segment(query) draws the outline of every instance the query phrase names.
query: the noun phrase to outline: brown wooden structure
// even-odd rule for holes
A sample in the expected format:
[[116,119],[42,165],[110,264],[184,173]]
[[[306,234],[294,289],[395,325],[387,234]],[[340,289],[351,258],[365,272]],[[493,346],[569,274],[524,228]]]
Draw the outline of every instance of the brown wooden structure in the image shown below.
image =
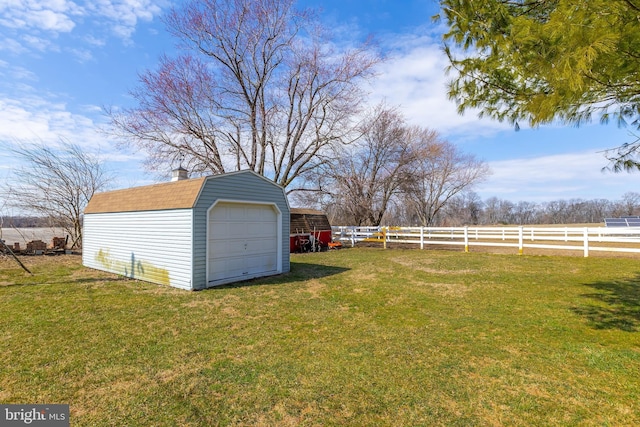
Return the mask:
[[290,252],[305,252],[323,250],[327,249],[332,240],[332,232],[330,223],[326,215],[322,211],[310,209],[294,208],[290,208]]

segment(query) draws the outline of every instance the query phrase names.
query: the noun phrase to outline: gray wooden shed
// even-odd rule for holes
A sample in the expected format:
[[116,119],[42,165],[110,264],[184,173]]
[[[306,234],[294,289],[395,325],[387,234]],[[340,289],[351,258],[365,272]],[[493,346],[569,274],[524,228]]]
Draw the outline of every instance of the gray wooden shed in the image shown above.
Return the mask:
[[290,210],[284,189],[271,181],[251,171],[240,171],[226,174],[192,179],[182,179],[171,182],[94,194],[85,211],[83,230],[83,262],[85,266],[155,283],[168,285],[184,289],[196,290],[290,271],[289,238]]

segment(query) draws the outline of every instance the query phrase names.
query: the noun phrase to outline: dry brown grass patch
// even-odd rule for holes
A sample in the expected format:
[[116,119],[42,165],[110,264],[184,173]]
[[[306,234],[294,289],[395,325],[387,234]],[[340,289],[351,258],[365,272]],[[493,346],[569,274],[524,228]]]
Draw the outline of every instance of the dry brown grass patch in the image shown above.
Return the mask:
[[427,258],[418,260],[398,257],[389,259],[393,262],[408,268],[430,274],[474,274],[478,272],[476,270],[468,269],[446,270],[444,269],[432,268],[425,266],[433,263],[433,261]]
[[297,291],[299,293],[304,293],[309,294],[311,299],[321,298],[321,293],[326,289],[326,285],[321,282],[320,280],[316,279],[311,279],[306,282],[306,287],[302,288]]
[[425,282],[416,280],[412,280],[411,283],[418,287],[425,287],[429,288],[439,294],[444,296],[455,297],[464,297],[469,291],[469,287],[463,284],[457,283],[438,283]]

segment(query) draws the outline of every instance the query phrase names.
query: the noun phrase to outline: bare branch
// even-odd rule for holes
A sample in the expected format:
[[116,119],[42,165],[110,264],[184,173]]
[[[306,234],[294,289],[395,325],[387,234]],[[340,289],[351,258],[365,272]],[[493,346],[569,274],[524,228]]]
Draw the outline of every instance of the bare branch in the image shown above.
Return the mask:
[[162,58],[157,70],[144,72],[140,77],[140,88],[131,92],[138,105],[119,114],[110,113],[113,135],[148,152],[150,166],[157,167],[183,153],[191,169],[216,174],[229,170],[251,169],[286,187],[319,162],[318,157],[342,142],[355,126],[354,116],[359,112],[365,95],[359,84],[373,75],[373,67],[380,59],[369,42],[351,51],[337,52],[330,48],[329,37],[307,12],[296,11],[293,0],[200,0],[187,2],[182,8],[173,10],[166,18],[168,29],[181,43],[185,53],[176,59]]
[[8,149],[25,164],[15,169],[12,179],[2,188],[7,204],[25,212],[48,218],[53,226],[64,228],[72,240],[72,248],[81,246],[82,228],[82,215],[87,204],[95,192],[105,190],[112,178],[99,159],[85,152],[77,145],[62,140],[60,148],[51,147],[44,144],[15,144]]

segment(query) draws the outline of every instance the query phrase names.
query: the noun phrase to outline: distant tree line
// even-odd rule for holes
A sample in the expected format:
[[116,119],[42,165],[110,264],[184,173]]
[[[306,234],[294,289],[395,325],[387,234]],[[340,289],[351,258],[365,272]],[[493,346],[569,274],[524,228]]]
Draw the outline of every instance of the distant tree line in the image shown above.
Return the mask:
[[[595,199],[589,200],[580,199],[558,200],[537,203],[526,201],[514,202],[494,197],[483,200],[475,192],[467,191],[448,200],[435,215],[429,225],[434,226],[497,225],[511,225],[603,223],[604,218],[640,215],[640,193],[630,192],[624,194],[620,200]],[[407,195],[398,194],[390,204],[389,208],[383,216],[382,225],[414,226],[425,225]],[[331,203],[320,207],[327,212],[332,225],[360,225],[353,221],[350,208],[342,204]]]
[[36,228],[51,227],[52,225],[50,218],[46,217],[24,216],[4,216],[0,221],[0,225],[4,228]]
[[[587,200],[581,199],[557,200],[539,203],[524,201],[514,202],[494,197],[483,200],[474,192],[466,192],[449,199],[431,221],[431,226],[500,225],[569,224],[602,223],[604,218],[640,215],[640,193],[628,192],[618,200],[596,199]],[[422,225],[420,216],[403,195],[398,195],[391,200],[389,209],[382,214],[381,225],[416,226]],[[336,204],[329,200],[327,205],[308,204],[326,212],[332,225],[373,225],[363,217],[359,222],[353,214],[353,208],[345,198],[344,204]],[[0,225],[5,228],[59,227],[58,223],[52,222],[52,218],[31,216],[2,216]]]

